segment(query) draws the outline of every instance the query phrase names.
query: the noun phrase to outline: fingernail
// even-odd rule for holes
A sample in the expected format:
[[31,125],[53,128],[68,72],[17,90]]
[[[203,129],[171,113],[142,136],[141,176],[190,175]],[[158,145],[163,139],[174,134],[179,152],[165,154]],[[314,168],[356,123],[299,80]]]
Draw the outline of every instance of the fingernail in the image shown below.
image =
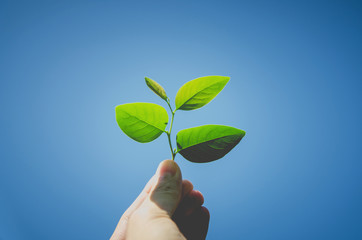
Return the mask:
[[169,175],[170,176],[175,176],[175,175],[177,171],[177,167],[173,160],[167,160],[161,163],[162,164],[160,170],[160,175],[163,176]]

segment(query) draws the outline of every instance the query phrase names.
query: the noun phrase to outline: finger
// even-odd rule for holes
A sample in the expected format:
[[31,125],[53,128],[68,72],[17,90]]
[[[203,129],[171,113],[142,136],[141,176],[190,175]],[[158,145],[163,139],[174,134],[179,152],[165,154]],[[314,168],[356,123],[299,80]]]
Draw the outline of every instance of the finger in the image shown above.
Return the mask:
[[193,200],[194,198],[195,203],[201,206],[204,202],[204,198],[201,192],[197,190],[192,190],[189,194],[189,195]]
[[197,239],[206,239],[207,234],[209,225],[210,218],[210,214],[207,208],[203,206],[201,208],[200,223],[199,234],[199,238]]
[[193,184],[188,180],[183,180],[182,183],[182,195],[181,199],[182,199],[187,195],[193,190]]
[[180,201],[182,192],[182,175],[180,169],[176,163],[172,160],[166,160],[161,162],[157,171],[158,179],[157,183],[155,184],[150,193],[148,200],[144,202],[149,207],[155,211],[155,214],[165,212],[170,216],[172,216],[178,205]]
[[196,190],[193,190],[183,198],[173,216],[173,220],[176,222],[181,220],[178,219],[182,219],[186,216],[190,215],[204,203],[204,199],[202,193]]
[[187,206],[186,207],[183,213],[186,216],[191,215],[194,211],[194,210],[199,208],[204,202],[204,199],[202,194],[201,193],[201,192],[193,190],[189,195],[188,197],[191,199],[189,205]]
[[201,240],[205,239],[207,234],[209,223],[210,216],[209,212],[206,207],[201,206],[198,208],[190,215],[181,219],[181,221],[177,222],[177,224],[180,230],[183,234],[188,240]]

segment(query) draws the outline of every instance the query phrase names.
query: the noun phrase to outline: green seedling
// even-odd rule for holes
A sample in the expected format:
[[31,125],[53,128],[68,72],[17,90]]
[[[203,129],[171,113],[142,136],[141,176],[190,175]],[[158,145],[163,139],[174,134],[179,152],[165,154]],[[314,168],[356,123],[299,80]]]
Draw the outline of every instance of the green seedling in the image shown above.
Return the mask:
[[178,90],[175,100],[175,109],[173,110],[168,97],[163,87],[155,81],[146,77],[145,79],[147,86],[167,103],[171,112],[171,121],[169,130],[165,130],[169,119],[166,109],[159,105],[151,103],[129,103],[116,106],[116,119],[119,126],[124,133],[134,140],[143,143],[151,142],[157,138],[163,133],[167,135],[173,161],[177,153],[180,153],[183,157],[192,162],[202,163],[217,160],[224,156],[241,141],[245,134],[245,131],[233,127],[221,125],[206,125],[182,130],[178,132],[176,138],[177,148],[172,148],[171,133],[176,111],[181,110],[194,110],[202,107],[209,103],[225,86],[231,78],[223,76],[207,76],[194,79],[186,83]]

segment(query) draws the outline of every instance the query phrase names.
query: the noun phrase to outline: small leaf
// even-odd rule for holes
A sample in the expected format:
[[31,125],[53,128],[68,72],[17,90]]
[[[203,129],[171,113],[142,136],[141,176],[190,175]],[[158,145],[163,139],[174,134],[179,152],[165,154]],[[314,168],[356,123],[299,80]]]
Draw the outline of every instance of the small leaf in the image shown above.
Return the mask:
[[207,162],[213,161],[221,158],[226,155],[230,150],[236,146],[245,135],[245,131],[235,128],[229,126],[219,125],[206,125],[182,130],[178,133],[176,138],[177,142],[178,151],[183,157],[192,162],[202,163]]
[[201,77],[190,81],[183,85],[178,91],[175,99],[176,109],[185,110],[192,110],[200,108],[210,102],[224,87],[227,83],[231,77],[217,76],[207,76],[205,77]]
[[150,103],[130,103],[117,106],[115,110],[116,112],[116,119],[119,126],[124,133],[136,141],[143,143],[150,142],[159,137],[165,130],[166,126],[168,122],[168,116],[167,112],[163,107],[156,104]]
[[167,98],[166,92],[165,91],[163,87],[155,81],[147,77],[145,77],[145,80],[148,87],[155,93],[163,99],[166,100]]

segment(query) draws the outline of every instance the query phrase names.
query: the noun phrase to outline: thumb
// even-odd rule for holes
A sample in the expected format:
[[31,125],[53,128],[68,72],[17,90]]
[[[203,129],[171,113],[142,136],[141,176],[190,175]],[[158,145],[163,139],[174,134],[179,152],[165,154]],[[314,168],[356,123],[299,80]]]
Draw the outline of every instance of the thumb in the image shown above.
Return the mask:
[[179,203],[181,198],[182,188],[182,175],[180,169],[176,163],[172,160],[166,160],[161,162],[157,170],[156,175],[158,177],[158,181],[151,191],[149,200],[155,204],[159,210],[164,211],[171,217],[175,211]]

